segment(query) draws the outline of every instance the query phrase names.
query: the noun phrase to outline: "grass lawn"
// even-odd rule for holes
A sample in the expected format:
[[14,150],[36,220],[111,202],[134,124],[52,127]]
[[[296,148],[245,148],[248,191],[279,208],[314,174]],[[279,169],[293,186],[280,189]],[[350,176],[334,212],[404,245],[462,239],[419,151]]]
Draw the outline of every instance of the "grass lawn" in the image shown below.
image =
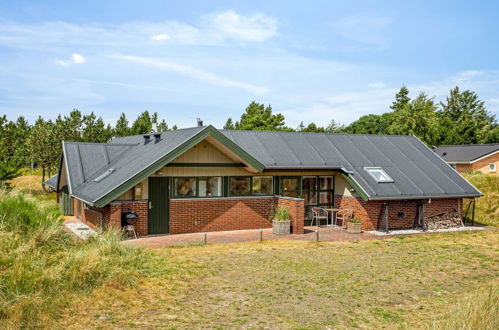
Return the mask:
[[[66,310],[62,325],[72,327],[132,327],[211,328],[249,327],[254,328],[353,328],[411,328],[430,327],[443,328],[455,314],[450,307],[470,296],[481,301],[492,294],[491,303],[495,308],[495,326],[499,325],[497,316],[499,260],[499,232],[462,232],[397,238],[385,240],[337,243],[285,242],[243,243],[159,249],[154,251],[156,258],[167,259],[174,270],[166,276],[144,278],[133,288],[115,290],[112,285],[103,287],[80,302],[76,310]],[[439,317],[446,322],[439,323]]]
[[[324,243],[297,241],[274,241],[165,248],[150,250],[130,247],[119,243],[115,234],[83,242],[74,240],[63,231],[56,220],[58,213],[53,196],[34,191],[21,197],[15,188],[9,195],[0,195],[0,328],[32,328],[49,327],[74,329],[143,327],[148,328],[286,328],[292,329],[358,328],[499,329],[499,231],[448,233],[412,236],[370,241]],[[478,177],[481,191],[486,192],[489,203],[477,202],[477,214],[481,223],[496,224],[497,188],[491,179]]]

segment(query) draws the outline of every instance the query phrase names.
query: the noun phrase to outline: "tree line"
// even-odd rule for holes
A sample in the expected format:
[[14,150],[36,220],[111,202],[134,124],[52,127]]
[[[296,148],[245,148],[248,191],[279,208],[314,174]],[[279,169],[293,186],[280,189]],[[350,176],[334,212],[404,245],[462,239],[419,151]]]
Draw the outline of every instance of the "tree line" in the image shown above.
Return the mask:
[[395,99],[387,112],[379,115],[375,114],[364,115],[347,126],[338,123],[333,120],[325,127],[319,126],[312,122],[305,126],[302,122],[296,129],[285,126],[285,118],[281,113],[273,114],[271,106],[252,102],[246,109],[239,121],[234,122],[230,117],[224,126],[225,129],[253,130],[274,130],[360,134],[378,134],[415,135],[428,145],[494,143],[499,143],[499,127],[495,117],[486,109],[484,101],[480,100],[476,93],[468,90],[460,91],[459,86],[452,89],[444,102],[437,103],[433,98],[424,93],[419,93],[413,100],[409,96],[409,89],[403,85],[396,94]]
[[[395,99],[387,112],[379,115],[371,114],[363,116],[349,125],[343,125],[331,120],[327,126],[319,126],[312,122],[306,125],[302,122],[297,128],[286,127],[284,114],[273,113],[271,105],[265,105],[254,101],[250,103],[237,121],[228,118],[223,129],[313,132],[367,134],[388,134],[415,135],[428,145],[484,143],[499,143],[499,126],[494,116],[486,109],[485,104],[474,91],[462,91],[457,87],[451,90],[445,101],[437,103],[434,98],[420,92],[413,100],[409,96],[409,89],[403,85],[396,94]],[[176,125],[169,128],[165,119],[159,120],[157,113],[142,112],[131,124],[123,112],[114,125],[105,124],[102,117],[97,117],[93,112],[86,115],[75,109],[66,116],[59,115],[55,120],[46,120],[40,116],[31,126],[22,115],[15,121],[9,121],[5,115],[0,117],[0,182],[19,175],[21,167],[41,168],[44,177],[55,172],[59,165],[63,141],[86,142],[107,142],[113,138],[150,132],[154,126],[157,131],[166,131],[170,129],[177,129]]]
[[[57,171],[60,161],[62,146],[62,141],[83,142],[107,142],[114,137],[119,137],[146,133],[151,131],[154,125],[158,131],[165,131],[170,129],[164,119],[159,121],[157,113],[142,112],[131,124],[123,112],[114,126],[106,125],[101,117],[97,117],[93,112],[87,115],[83,114],[77,109],[73,109],[67,116],[60,115],[54,120],[46,120],[40,116],[32,126],[21,116],[15,121],[8,121],[6,115],[0,116],[0,181],[8,180],[20,174],[22,168],[41,168],[43,179]],[[178,129],[175,124],[171,129]]]

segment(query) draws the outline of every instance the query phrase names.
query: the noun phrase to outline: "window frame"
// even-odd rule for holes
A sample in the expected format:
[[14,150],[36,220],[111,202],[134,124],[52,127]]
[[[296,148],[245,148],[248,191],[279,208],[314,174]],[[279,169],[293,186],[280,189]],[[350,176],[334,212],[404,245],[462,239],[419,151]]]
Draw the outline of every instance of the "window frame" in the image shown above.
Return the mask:
[[[489,163],[489,172],[495,172],[497,171],[497,167],[496,163]],[[493,170],[492,168],[493,166]]]
[[[371,166],[367,167],[364,167],[364,170],[378,183],[393,183],[394,181],[382,167],[378,166]],[[382,175],[386,177],[388,179],[384,179],[380,180],[376,178],[372,172],[373,171],[379,171]]]
[[[222,176],[179,176],[175,177],[172,177],[171,192],[171,199],[190,199],[195,198],[195,199],[218,198],[223,198],[224,196],[224,177]],[[220,178],[221,186],[221,188],[220,195],[214,196],[199,196],[199,179],[202,178],[214,178],[212,177],[216,177]],[[189,196],[176,196],[176,187],[175,180],[178,179],[195,179],[196,188],[195,191],[195,195]]]
[[[258,197],[273,196],[275,195],[274,190],[274,177],[269,175],[268,176],[264,175],[248,176],[243,176],[245,175],[240,176],[236,175],[237,176],[228,176],[228,183],[227,187],[228,189],[227,193],[227,197],[241,197],[256,196]],[[235,195],[231,194],[231,179],[233,178],[237,178],[239,177],[250,178],[250,181],[249,194],[243,195]],[[255,177],[258,177],[271,178],[272,181],[271,186],[271,193],[269,194],[255,194],[253,191],[253,182]]]

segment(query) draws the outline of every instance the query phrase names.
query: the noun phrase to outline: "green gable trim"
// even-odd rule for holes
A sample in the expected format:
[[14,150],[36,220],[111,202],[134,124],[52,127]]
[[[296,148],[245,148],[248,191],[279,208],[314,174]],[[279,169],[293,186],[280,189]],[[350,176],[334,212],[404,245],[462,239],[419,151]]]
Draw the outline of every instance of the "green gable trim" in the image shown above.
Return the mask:
[[97,207],[102,207],[108,204],[121,195],[175,159],[205,139],[210,136],[217,140],[253,167],[259,172],[263,171],[264,165],[220,132],[214,127],[210,125],[205,128],[177,147],[175,149],[141,171],[105,195],[99,198],[93,205]]
[[364,201],[368,201],[369,199],[368,195],[365,192],[352,177],[348,174],[341,173],[343,174],[342,175],[346,180],[355,190],[360,196]]

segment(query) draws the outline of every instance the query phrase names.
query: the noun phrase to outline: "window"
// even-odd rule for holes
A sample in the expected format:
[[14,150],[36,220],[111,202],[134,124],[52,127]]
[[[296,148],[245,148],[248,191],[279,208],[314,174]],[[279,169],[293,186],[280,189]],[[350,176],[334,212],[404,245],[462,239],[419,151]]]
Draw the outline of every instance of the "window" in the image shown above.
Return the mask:
[[293,197],[297,198],[299,195],[299,177],[284,177],[282,178],[281,179],[281,193],[280,193],[282,196]]
[[455,171],[457,168],[456,164],[450,164],[450,167],[454,169]]
[[230,180],[230,195],[233,196],[241,196],[250,195],[251,189],[251,177],[247,176],[249,177],[231,177]]
[[222,178],[220,177],[200,177],[199,180],[198,184],[199,190],[199,197],[218,197],[222,195]]
[[495,172],[496,170],[496,164],[494,163],[490,163],[489,166],[489,171],[491,172]]
[[177,197],[193,197],[197,195],[196,190],[196,178],[175,178],[174,181],[174,196]]
[[315,207],[319,207],[330,208],[333,206],[333,200],[334,178],[333,176],[302,176],[302,187],[301,196],[304,200],[305,206],[305,219],[307,222],[311,220],[312,216],[311,208]]
[[273,177],[269,176],[256,176],[251,180],[253,180],[252,185],[252,193],[255,195],[272,195],[273,187]]
[[393,182],[393,179],[380,167],[364,167],[364,168],[378,183],[382,183]]

